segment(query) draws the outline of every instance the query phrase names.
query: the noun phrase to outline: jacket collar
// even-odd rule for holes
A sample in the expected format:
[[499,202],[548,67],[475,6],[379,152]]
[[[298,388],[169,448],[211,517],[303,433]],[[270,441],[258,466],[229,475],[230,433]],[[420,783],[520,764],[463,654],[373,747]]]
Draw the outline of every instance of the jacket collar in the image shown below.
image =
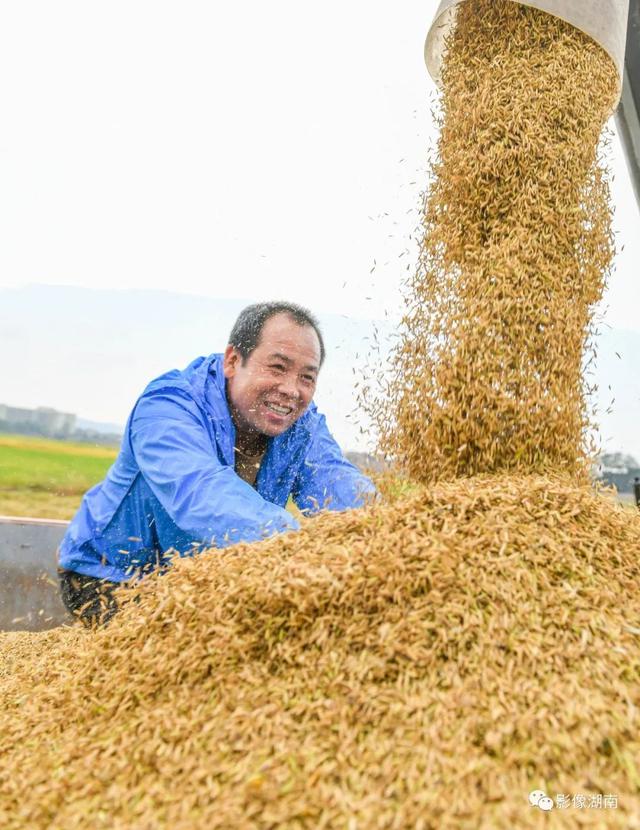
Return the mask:
[[207,384],[213,382],[222,402],[226,405],[225,380],[222,367],[223,355],[219,353],[214,353],[206,357],[200,357],[193,361],[184,371],[191,388],[194,399],[198,405],[204,409],[208,408],[206,391]]

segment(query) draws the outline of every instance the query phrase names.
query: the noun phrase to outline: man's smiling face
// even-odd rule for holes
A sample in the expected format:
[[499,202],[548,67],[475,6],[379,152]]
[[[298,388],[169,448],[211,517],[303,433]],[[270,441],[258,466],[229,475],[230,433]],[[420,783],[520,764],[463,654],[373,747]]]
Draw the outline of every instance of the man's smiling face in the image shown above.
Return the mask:
[[281,434],[303,415],[314,395],[320,364],[320,344],[315,329],[309,325],[300,325],[286,313],[277,313],[265,322],[257,346],[243,363],[241,354],[232,346],[227,346],[224,357],[224,374],[227,381],[227,395],[237,431],[247,438],[257,435],[273,437]]

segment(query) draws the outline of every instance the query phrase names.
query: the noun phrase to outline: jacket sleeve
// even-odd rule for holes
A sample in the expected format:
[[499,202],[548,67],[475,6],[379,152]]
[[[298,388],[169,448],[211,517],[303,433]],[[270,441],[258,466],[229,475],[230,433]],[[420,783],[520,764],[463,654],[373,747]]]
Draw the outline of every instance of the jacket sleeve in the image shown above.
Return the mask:
[[299,509],[306,514],[315,513],[324,509],[339,511],[362,506],[377,494],[373,483],[345,458],[339,446],[328,429],[324,415],[319,415],[319,420],[304,461],[294,483],[292,496]]
[[241,541],[256,541],[277,532],[299,528],[298,524],[288,511],[267,501],[237,475],[233,468],[219,460],[200,410],[190,398],[179,390],[171,389],[144,397],[138,402],[130,426],[131,447],[143,477],[174,523],[197,543],[222,547]]

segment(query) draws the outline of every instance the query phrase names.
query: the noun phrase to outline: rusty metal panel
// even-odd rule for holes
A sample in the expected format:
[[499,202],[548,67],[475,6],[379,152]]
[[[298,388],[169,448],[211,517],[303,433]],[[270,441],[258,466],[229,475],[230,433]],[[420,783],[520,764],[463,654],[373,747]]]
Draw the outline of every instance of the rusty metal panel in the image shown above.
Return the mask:
[[72,620],[61,600],[57,572],[57,548],[69,523],[62,521],[0,517],[0,630],[10,631],[21,630],[37,631],[52,628]]

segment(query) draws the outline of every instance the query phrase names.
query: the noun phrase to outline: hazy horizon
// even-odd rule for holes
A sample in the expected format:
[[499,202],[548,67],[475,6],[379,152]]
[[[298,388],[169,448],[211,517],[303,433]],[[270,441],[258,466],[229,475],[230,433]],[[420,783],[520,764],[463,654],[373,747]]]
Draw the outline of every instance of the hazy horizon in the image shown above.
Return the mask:
[[[155,290],[93,289],[64,286],[34,285],[11,289],[0,288],[0,306],[5,312],[0,319],[0,403],[29,408],[46,405],[86,420],[123,425],[138,395],[152,378],[172,368],[183,368],[196,357],[223,350],[237,313],[254,298],[216,299]],[[319,313],[328,352],[315,399],[344,451],[369,451],[373,445],[359,433],[358,422],[366,427],[366,418],[356,415],[356,382],[360,381],[376,327],[383,345],[392,337],[398,320]],[[640,435],[637,429],[637,402],[640,397],[640,363],[633,357],[640,352],[640,331],[611,328],[603,322],[598,342],[599,355],[591,382],[597,384],[603,452],[626,452],[640,458]]]

